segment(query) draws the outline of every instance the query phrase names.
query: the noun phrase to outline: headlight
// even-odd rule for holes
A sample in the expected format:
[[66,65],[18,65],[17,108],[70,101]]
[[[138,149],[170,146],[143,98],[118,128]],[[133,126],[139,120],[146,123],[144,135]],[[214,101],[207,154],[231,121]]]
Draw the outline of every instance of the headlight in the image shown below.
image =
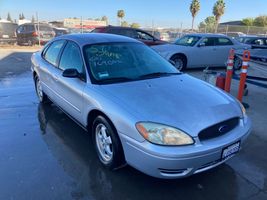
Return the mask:
[[243,118],[246,114],[246,110],[242,103],[239,101],[237,102],[239,103],[242,113],[243,117],[242,115]]
[[149,122],[141,122],[136,124],[136,127],[139,132],[144,138],[152,143],[162,145],[186,145],[193,144],[194,140],[188,135],[182,131],[176,128],[170,127],[165,125]]

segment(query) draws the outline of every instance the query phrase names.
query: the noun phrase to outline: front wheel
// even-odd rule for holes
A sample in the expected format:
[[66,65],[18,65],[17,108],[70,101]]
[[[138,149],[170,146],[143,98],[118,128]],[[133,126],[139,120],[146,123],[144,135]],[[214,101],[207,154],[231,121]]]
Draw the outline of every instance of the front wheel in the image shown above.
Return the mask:
[[172,58],[171,59],[174,63],[174,65],[177,69],[181,71],[185,69],[186,67],[186,63],[187,65],[185,57],[181,55],[177,55]]
[[119,138],[116,131],[108,120],[102,116],[97,116],[93,123],[92,135],[93,133],[93,140],[98,157],[102,164],[106,167],[110,169],[115,169],[119,167],[123,164],[124,164],[124,156],[122,146]]

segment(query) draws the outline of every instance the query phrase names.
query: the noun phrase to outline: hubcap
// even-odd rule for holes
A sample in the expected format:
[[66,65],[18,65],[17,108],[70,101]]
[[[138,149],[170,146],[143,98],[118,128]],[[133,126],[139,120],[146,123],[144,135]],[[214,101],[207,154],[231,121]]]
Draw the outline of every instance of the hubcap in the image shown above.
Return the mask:
[[101,158],[104,162],[109,162],[112,160],[113,156],[112,142],[111,138],[112,137],[108,134],[106,126],[103,124],[98,124],[95,130],[97,149]]
[[41,102],[43,98],[43,96],[42,87],[40,83],[40,81],[37,77],[36,84],[36,88],[38,97]]
[[175,64],[175,67],[179,70],[181,70],[183,67],[183,61],[180,59],[176,59],[174,60]]

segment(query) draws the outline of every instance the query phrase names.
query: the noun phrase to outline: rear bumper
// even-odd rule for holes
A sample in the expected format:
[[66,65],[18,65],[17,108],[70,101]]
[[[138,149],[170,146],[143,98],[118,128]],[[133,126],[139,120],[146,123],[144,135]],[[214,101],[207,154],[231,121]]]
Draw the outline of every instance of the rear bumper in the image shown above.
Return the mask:
[[242,128],[240,126],[223,136],[208,140],[204,142],[200,142],[197,137],[195,139],[196,143],[194,145],[179,147],[170,147],[155,145],[146,141],[141,143],[123,134],[120,134],[125,155],[125,158],[128,164],[148,175],[159,178],[170,179],[186,177],[195,174],[211,169],[223,163],[233,156],[223,160],[221,158],[223,149],[228,146],[236,142],[240,141],[242,146],[245,140],[251,131],[251,122],[249,118]]
[[0,38],[0,43],[14,43],[18,40],[16,38]]

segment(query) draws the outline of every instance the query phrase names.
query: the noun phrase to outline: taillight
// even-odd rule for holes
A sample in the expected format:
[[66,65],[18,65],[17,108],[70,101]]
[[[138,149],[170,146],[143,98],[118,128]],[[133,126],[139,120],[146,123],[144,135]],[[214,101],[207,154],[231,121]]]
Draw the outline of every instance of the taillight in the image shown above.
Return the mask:
[[37,37],[38,35],[38,31],[37,33],[36,31],[32,33],[32,36]]

